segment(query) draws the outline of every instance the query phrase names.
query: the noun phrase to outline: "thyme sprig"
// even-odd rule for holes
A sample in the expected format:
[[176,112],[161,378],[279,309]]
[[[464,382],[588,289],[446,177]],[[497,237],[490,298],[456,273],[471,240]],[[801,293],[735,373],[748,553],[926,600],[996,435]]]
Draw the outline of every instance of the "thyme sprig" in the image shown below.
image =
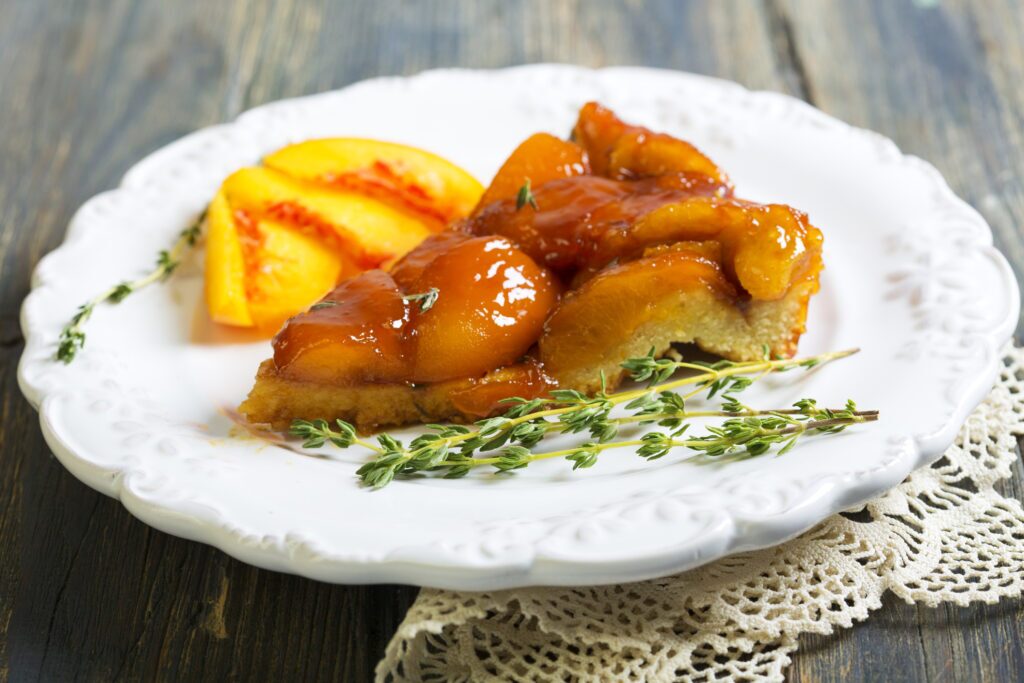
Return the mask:
[[[653,351],[644,357],[629,359],[623,365],[635,381],[649,381],[647,388],[607,394],[602,376],[601,390],[591,397],[573,389],[554,390],[545,398],[507,400],[511,407],[504,414],[477,422],[475,426],[427,424],[428,431],[405,445],[388,434],[377,435],[375,444],[363,442],[378,454],[356,472],[365,484],[376,489],[386,485],[399,476],[423,472],[442,472],[445,478],[463,477],[476,467],[490,466],[499,472],[511,472],[543,459],[563,458],[572,463],[574,470],[593,466],[606,449],[633,447],[639,456],[652,461],[677,448],[687,448],[711,457],[742,452],[757,456],[777,446],[780,454],[789,451],[802,436],[812,433],[835,433],[855,424],[877,420],[878,411],[859,411],[851,400],[841,409],[819,408],[813,399],[802,399],[788,409],[756,410],[741,404],[735,396],[765,374],[801,367],[808,369],[851,355],[855,349],[799,359],[766,359],[750,362],[694,363],[654,357]],[[291,433],[304,439],[306,447],[315,448],[331,443],[344,449],[358,441],[354,428],[344,421],[296,421],[292,424]],[[573,434],[586,433],[589,441],[575,448],[535,453],[533,449],[551,433]],[[700,393],[721,396],[722,404],[719,410],[688,410],[685,400]],[[693,418],[728,417],[704,436],[685,436]],[[638,439],[615,440],[623,427],[654,424],[669,430],[665,432],[651,432]],[[665,382],[679,369],[696,370],[696,374]],[[620,405],[631,414],[612,418],[611,410]],[[695,387],[683,395],[675,390],[686,386]]]
[[83,327],[93,313],[96,307],[104,303],[119,304],[131,294],[159,281],[166,280],[180,264],[182,255],[186,249],[195,245],[201,233],[201,227],[207,214],[205,208],[197,219],[188,227],[183,230],[170,248],[159,252],[154,270],[136,280],[126,280],[114,285],[81,305],[66,326],[62,329],[55,354],[55,359],[67,364],[73,361],[78,353],[85,345],[86,337]]

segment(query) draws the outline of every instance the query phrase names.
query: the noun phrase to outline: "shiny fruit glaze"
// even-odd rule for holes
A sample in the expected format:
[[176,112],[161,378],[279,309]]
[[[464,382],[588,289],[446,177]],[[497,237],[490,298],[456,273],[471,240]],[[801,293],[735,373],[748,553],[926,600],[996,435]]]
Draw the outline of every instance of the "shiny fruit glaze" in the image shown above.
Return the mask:
[[405,347],[404,331],[410,317],[410,307],[390,275],[382,271],[375,270],[366,272],[339,285],[308,311],[290,319],[273,340],[275,365],[283,376],[294,379],[335,384],[350,384],[360,382],[395,382],[404,380],[408,376],[409,365]]
[[[294,379],[333,384],[437,382],[452,379],[481,378],[494,369],[513,364],[523,358],[541,334],[543,324],[557,302],[559,287],[552,275],[502,237],[473,237],[449,232],[431,238],[398,262],[392,274],[371,270],[341,284],[308,311],[291,319],[274,340],[274,363],[282,375]],[[528,390],[530,386],[546,386],[537,373],[527,373],[489,380],[492,386],[474,397],[471,391],[463,400],[476,406],[490,401],[488,392],[500,385]],[[437,289],[437,300],[426,310],[408,296]]]
[[571,138],[584,149],[588,155],[594,174],[619,179],[632,179],[676,173],[702,174],[731,190],[731,183],[723,170],[691,144],[667,134],[654,132],[643,127],[626,124],[608,109],[592,101],[582,107]]
[[585,152],[580,146],[545,133],[539,133],[532,136],[518,146],[504,163],[481,198],[474,212],[478,212],[496,201],[503,200],[514,200],[527,180],[535,187],[556,179],[590,174],[590,168]]
[[508,237],[537,261],[553,269],[576,287],[609,265],[642,258],[646,249],[686,241],[717,241],[720,245],[720,264],[726,276],[754,300],[779,300],[799,278],[816,277],[821,267],[821,234],[801,212],[784,205],[762,205],[733,198],[732,187],[725,173],[689,143],[622,122],[610,111],[592,102],[582,108],[572,136],[594,174],[564,176],[556,172],[530,178],[535,206],[518,206],[508,189],[521,179],[523,169],[532,168],[525,157],[528,148],[550,159],[569,155],[564,143],[535,136],[517,150],[494,180],[506,190],[500,193],[485,192],[484,198],[502,197],[484,206],[456,227],[475,235],[499,234]]
[[526,353],[540,335],[544,321],[557,302],[558,287],[550,272],[542,268],[505,238],[498,237],[481,237],[468,240],[443,251],[409,287],[409,291],[425,292],[435,288],[440,292],[436,303],[426,312],[413,311],[413,330],[410,336],[413,370],[410,379],[414,382],[433,382],[463,377],[472,377],[516,361]]
[[509,397],[516,397],[529,400],[542,396],[558,385],[545,371],[541,363],[536,358],[528,358],[521,362],[495,370],[467,387],[453,391],[451,399],[456,408],[465,414],[475,417],[484,417],[508,409],[508,405],[502,402]]
[[424,272],[438,257],[454,247],[471,239],[471,236],[461,232],[451,231],[445,231],[427,238],[390,268],[389,272],[401,289],[412,293],[417,281]]
[[612,228],[602,235],[589,262],[583,265],[593,273],[613,260],[626,261],[640,256],[650,247],[685,241],[715,240],[721,245],[720,263],[728,276],[755,300],[774,300],[783,296],[795,280],[812,266],[820,269],[821,232],[807,221],[806,214],[787,206],[775,204],[763,205],[736,200],[713,197],[692,197],[679,202],[664,204],[628,226]]
[[588,175],[553,180],[532,188],[538,209],[528,206],[517,207],[514,199],[497,201],[486,207],[461,224],[460,229],[478,235],[498,234],[510,238],[536,261],[563,273],[591,266],[606,234],[627,229],[641,217],[666,204],[678,203],[694,196],[714,195],[724,190],[723,186],[702,175],[673,174],[635,181],[623,181]]

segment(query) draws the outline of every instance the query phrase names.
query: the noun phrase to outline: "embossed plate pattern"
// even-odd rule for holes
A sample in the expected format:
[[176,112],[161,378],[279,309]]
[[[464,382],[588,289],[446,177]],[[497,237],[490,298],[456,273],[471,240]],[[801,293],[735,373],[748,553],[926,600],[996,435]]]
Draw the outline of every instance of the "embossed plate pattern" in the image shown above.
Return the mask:
[[[230,123],[196,132],[147,157],[128,172],[119,188],[93,198],[75,214],[65,244],[39,262],[21,320],[28,340],[18,375],[24,392],[40,411],[42,429],[57,457],[83,482],[122,501],[132,513],[160,530],[212,544],[249,563],[335,582],[400,582],[464,589],[488,589],[535,584],[593,584],[643,579],[684,569],[735,551],[780,543],[830,514],[881,493],[914,469],[938,457],[996,376],[1000,347],[1010,335],[1020,308],[1017,284],[981,216],[953,195],[934,168],[873,133],[850,127],[792,98],[703,77],[640,68],[589,70],[552,64],[489,72],[435,70],[410,78],[370,80],[336,92],[264,105]],[[860,345],[863,353],[817,372],[769,380],[750,391],[748,402],[776,406],[810,394],[831,405],[849,397],[883,412],[880,423],[807,443],[785,455],[706,465],[678,454],[647,464],[628,452],[607,452],[593,470],[571,473],[564,462],[543,462],[512,477],[475,476],[457,481],[426,479],[397,482],[380,492],[363,491],[352,474],[366,454],[352,450],[313,457],[237,434],[228,411],[243,398],[270,344],[215,334],[202,315],[199,259],[187,263],[167,285],[134,295],[121,306],[99,308],[88,326],[88,347],[70,367],[51,361],[60,328],[86,296],[141,271],[203,207],[226,174],[289,142],[324,136],[365,136],[412,143],[449,157],[486,181],[517,142],[539,129],[565,135],[580,104],[595,98],[630,120],[692,140],[729,171],[744,198],[791,203],[807,211],[827,237],[822,291],[813,301],[801,354]]]

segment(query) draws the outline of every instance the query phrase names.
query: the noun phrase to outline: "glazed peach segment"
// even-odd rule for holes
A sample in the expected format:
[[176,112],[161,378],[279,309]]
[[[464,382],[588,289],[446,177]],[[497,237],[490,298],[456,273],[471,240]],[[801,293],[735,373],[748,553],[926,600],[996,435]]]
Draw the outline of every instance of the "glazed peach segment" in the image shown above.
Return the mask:
[[385,202],[397,208],[414,213],[418,218],[431,223],[436,230],[442,229],[449,221],[467,214],[477,203],[483,191],[481,184],[467,172],[448,161],[427,151],[394,143],[354,138],[315,139],[291,145],[264,157],[263,165],[294,178],[343,190],[355,191]]
[[522,362],[499,368],[488,373],[483,377],[450,392],[452,402],[455,408],[463,414],[476,418],[482,418],[508,407],[506,400],[513,396],[529,400],[543,396],[550,390],[556,388],[556,384],[547,376],[539,362],[534,358],[529,358]]
[[[438,299],[428,311],[413,311],[413,331],[410,340],[413,369],[410,378],[412,382],[433,382],[462,377],[479,377],[496,368],[513,363],[527,352],[540,334],[544,321],[557,302],[558,290],[549,271],[540,267],[506,239],[499,237],[471,238],[446,249],[405,288],[408,293],[419,293],[437,289]],[[404,270],[399,263],[395,271]]]
[[450,249],[472,238],[472,236],[462,232],[453,230],[447,230],[429,237],[390,267],[388,271],[400,287],[409,291],[414,291],[420,277],[433,263],[441,254],[445,253]]
[[515,199],[528,179],[532,189],[552,180],[589,174],[590,168],[586,154],[580,146],[545,133],[539,133],[533,135],[518,146],[504,163],[479,201],[476,212],[495,201]]
[[413,368],[409,379],[414,382],[434,382],[461,377],[481,377],[488,371],[511,364],[525,354],[540,336],[545,320],[558,300],[559,288],[550,271],[540,266],[506,239],[497,237],[473,238],[461,232],[446,230],[430,238],[395,264],[391,271],[394,281],[404,292],[415,293],[437,290],[437,299],[428,310],[413,310],[413,324],[409,339]]
[[582,107],[571,138],[586,150],[595,174],[622,179],[631,179],[675,173],[700,173],[723,185],[722,197],[731,194],[731,185],[725,172],[692,144],[669,135],[624,123],[611,110],[591,101]]
[[388,382],[400,381],[408,372],[403,345],[403,329],[408,319],[409,305],[389,275],[381,271],[370,271],[342,283],[309,311],[290,320],[274,339],[274,362],[282,376],[297,380],[343,384],[371,381]]
[[804,268],[820,265],[822,233],[808,221],[806,214],[786,205],[774,204],[760,205],[733,199],[722,199],[715,197],[695,197],[660,206],[623,229],[609,230],[602,238],[591,259],[591,265],[600,267],[616,259],[623,260],[637,255],[646,248],[685,241],[718,240],[722,246],[721,262],[727,274],[738,282],[753,299],[772,300],[783,297]]
[[[513,240],[536,261],[563,273],[570,274],[580,268],[595,270],[625,254],[624,250],[636,241],[641,248],[648,243],[633,239],[633,226],[665,205],[685,202],[691,198],[715,193],[722,186],[704,176],[693,178],[681,173],[632,181],[615,180],[593,175],[581,175],[550,180],[532,189],[536,205],[519,207],[512,201],[497,201],[480,210],[459,226],[461,230],[475,234],[501,234]],[[719,225],[708,223],[698,229],[705,236],[719,234]],[[672,222],[661,221],[658,226],[669,238],[676,229]],[[703,239],[688,227],[691,234],[681,239]],[[646,230],[642,235],[649,242]],[[619,250],[619,242],[626,244]]]

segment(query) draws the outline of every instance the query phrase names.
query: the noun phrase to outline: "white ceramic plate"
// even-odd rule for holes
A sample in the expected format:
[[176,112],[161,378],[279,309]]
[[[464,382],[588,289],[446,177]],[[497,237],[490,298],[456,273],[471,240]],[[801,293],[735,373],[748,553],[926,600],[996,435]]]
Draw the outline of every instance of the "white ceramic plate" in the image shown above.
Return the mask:
[[[1018,287],[983,218],[951,192],[934,168],[873,133],[850,127],[792,98],[686,74],[635,68],[593,70],[542,64],[501,71],[434,71],[410,78],[378,79],[330,93],[265,105],[231,123],[198,131],[147,157],[128,172],[120,188],[91,199],[74,217],[65,244],[41,261],[22,314],[27,343],[19,371],[22,390],[39,409],[45,438],[66,467],[89,486],[120,499],[135,516],[166,532],[212,544],[249,563],[334,582],[399,582],[464,589],[488,589],[535,584],[593,584],[643,579],[687,568],[736,551],[780,543],[830,514],[876,496],[940,454],[992,382],[1018,313]],[[850,397],[883,413],[881,422],[805,443],[787,455],[700,466],[679,453],[650,464],[629,453],[606,452],[594,469],[571,473],[566,462],[544,462],[511,477],[400,481],[376,493],[360,488],[353,472],[366,454],[339,450],[322,460],[237,435],[224,411],[241,402],[270,343],[213,337],[200,304],[202,280],[197,258],[167,284],[133,296],[120,306],[99,308],[88,327],[88,344],[74,364],[66,367],[51,360],[59,330],[81,301],[111,284],[140,273],[206,203],[226,174],[287,143],[324,136],[365,136],[419,145],[449,158],[487,181],[517,143],[538,129],[565,136],[581,104],[595,98],[633,121],[690,139],[728,170],[743,198],[790,203],[809,212],[826,236],[824,286],[812,304],[803,355],[860,345],[862,354],[808,375],[788,374],[746,393],[748,403],[777,406],[807,395],[835,405]]]

